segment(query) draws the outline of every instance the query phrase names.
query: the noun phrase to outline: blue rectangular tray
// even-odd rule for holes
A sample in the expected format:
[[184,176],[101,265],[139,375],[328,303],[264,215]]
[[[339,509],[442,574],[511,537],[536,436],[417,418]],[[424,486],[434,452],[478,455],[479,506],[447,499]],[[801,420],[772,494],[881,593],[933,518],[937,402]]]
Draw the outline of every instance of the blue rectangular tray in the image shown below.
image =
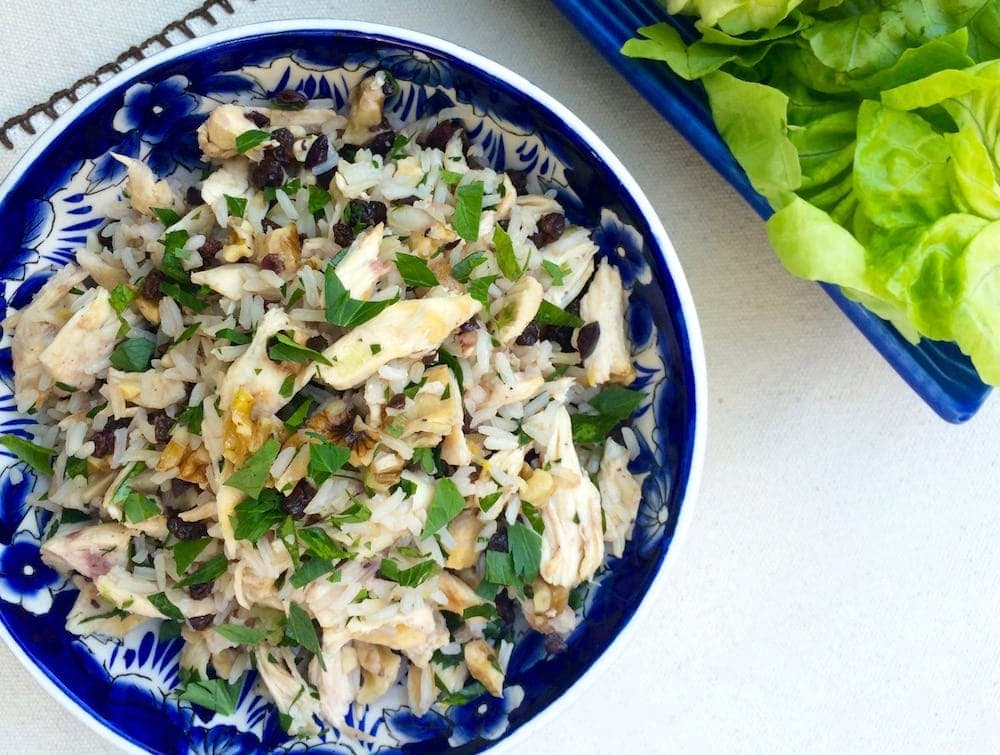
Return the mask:
[[[686,35],[690,28],[671,18],[656,0],[550,0],[590,42],[701,154],[745,199],[762,218],[768,218],[772,211],[766,200],[755,191],[715,129],[701,85],[677,78],[665,64],[628,58],[618,52],[625,41],[635,36],[638,27],[669,21]],[[954,344],[924,340],[916,345],[910,344],[890,324],[843,296],[837,287],[821,284],[836,304],[920,397],[945,420],[957,423],[966,421],[974,415],[990,391],[979,379],[969,360]]]

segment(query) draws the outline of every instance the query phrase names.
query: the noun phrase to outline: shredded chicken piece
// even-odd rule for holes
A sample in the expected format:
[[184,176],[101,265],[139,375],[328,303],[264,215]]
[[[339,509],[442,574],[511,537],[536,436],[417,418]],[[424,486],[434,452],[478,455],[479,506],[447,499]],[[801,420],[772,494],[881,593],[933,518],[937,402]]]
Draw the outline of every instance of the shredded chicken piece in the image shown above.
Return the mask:
[[[84,306],[74,313],[39,356],[39,361],[55,381],[80,389],[88,390],[93,387],[100,372],[108,367],[110,356],[115,346],[119,324],[118,316],[109,303],[108,291],[97,287],[95,296]],[[86,348],[81,348],[81,344],[86,344]]]
[[374,291],[377,283],[391,268],[390,263],[379,259],[379,250],[383,235],[384,225],[380,223],[360,233],[336,268],[337,275],[344,287],[354,299],[368,300]]
[[564,276],[562,286],[553,286],[545,291],[544,299],[560,307],[565,307],[577,297],[586,285],[594,270],[594,256],[599,248],[591,241],[589,233],[585,228],[567,228],[562,237],[544,247],[543,258],[570,272]]
[[125,567],[128,557],[128,545],[132,535],[127,528],[119,524],[109,523],[90,526],[65,534],[57,534],[41,545],[42,558],[50,566],[62,573],[77,572],[92,579],[107,573],[115,567]]
[[236,138],[245,132],[257,129],[257,125],[246,117],[244,108],[238,105],[224,104],[214,108],[207,119],[197,130],[198,142],[203,155],[208,159],[221,160],[235,157],[240,154],[236,146]]
[[439,585],[448,602],[442,607],[446,610],[461,616],[465,610],[473,606],[482,605],[487,602],[482,598],[467,584],[449,571],[443,571],[439,578]]
[[245,352],[232,363],[219,387],[222,412],[230,411],[239,390],[245,392],[252,401],[252,419],[256,421],[265,417],[271,417],[288,402],[289,396],[282,396],[281,387],[287,377],[295,373],[295,393],[309,381],[310,371],[306,369],[292,370],[287,363],[276,364],[268,357],[268,345],[271,338],[281,331],[293,329],[293,324],[289,316],[280,309],[275,308],[267,311]]
[[610,438],[605,441],[604,451],[598,475],[598,481],[602,504],[605,514],[606,528],[605,541],[609,543],[612,554],[620,558],[624,551],[625,544],[637,515],[641,497],[641,486],[634,476],[628,471],[629,454],[627,449]]
[[361,704],[369,704],[375,702],[393,686],[401,668],[401,657],[385,647],[358,641],[353,644],[362,673],[362,681],[360,690],[356,697],[356,701]]
[[76,261],[95,281],[99,286],[109,291],[113,290],[118,285],[128,283],[129,277],[119,260],[114,257],[111,252],[104,250],[97,252],[86,248],[82,248],[77,251]]
[[161,208],[174,210],[179,212],[184,210],[184,201],[174,193],[169,183],[165,180],[157,181],[150,168],[141,161],[111,152],[113,157],[127,167],[127,176],[126,189],[130,204],[135,211],[148,216],[154,216],[153,210]]
[[351,94],[347,123],[343,136],[344,143],[364,145],[372,138],[372,131],[382,120],[382,110],[386,95],[384,89],[386,82],[386,77],[382,70],[364,80],[354,88]]
[[[440,615],[424,603],[405,608],[401,605],[397,615],[378,618],[359,616],[349,622],[345,631],[348,639],[384,646],[404,653],[416,665],[426,665],[434,651],[449,642],[449,633]],[[312,611],[321,624],[333,618],[320,609]],[[307,594],[310,601],[323,594],[323,590],[310,590]],[[339,625],[343,620],[339,613],[335,620]]]
[[48,391],[40,389],[40,381],[45,371],[39,357],[56,336],[67,317],[59,307],[66,295],[87,276],[87,272],[71,263],[56,272],[39,291],[30,304],[18,314],[11,349],[18,411],[25,412],[47,395]]
[[66,628],[70,633],[83,636],[97,634],[115,637],[124,637],[127,633],[146,620],[144,616],[119,612],[103,600],[92,582],[79,575],[73,577],[72,581],[79,591],[76,600],[67,617]]
[[508,218],[512,209],[516,203],[518,198],[516,189],[508,174],[505,171],[501,176],[502,179],[501,184],[503,188],[498,191],[501,195],[501,199],[495,210],[497,222],[498,221]]
[[395,416],[386,428],[389,433],[412,448],[436,447],[446,435],[451,434],[456,425],[461,427],[463,416],[461,395],[450,369],[443,364],[425,371],[424,383],[408,404],[405,411]]
[[483,640],[476,639],[465,644],[463,650],[466,663],[470,675],[478,681],[495,697],[502,697],[502,691],[504,679],[504,675],[497,665],[496,653],[490,645]]
[[537,280],[529,276],[524,276],[490,306],[497,340],[504,344],[514,341],[534,318],[543,299],[544,288]]
[[448,551],[448,557],[445,563],[446,568],[459,570],[473,567],[478,559],[481,548],[477,548],[477,539],[484,525],[473,510],[465,510],[449,523],[448,530],[455,541],[455,546]]
[[544,389],[545,381],[541,375],[515,372],[513,384],[504,383],[498,375],[490,382],[490,392],[487,398],[477,409],[477,413],[481,413],[487,409],[495,411],[512,404],[530,400]]
[[597,344],[593,350],[584,360],[588,383],[592,385],[601,385],[608,382],[624,385],[630,384],[637,377],[632,364],[628,338],[625,332],[627,295],[623,287],[620,275],[615,268],[606,261],[602,261],[595,274],[589,289],[580,301],[580,315],[586,322],[597,322],[600,329]]
[[[215,211],[215,218],[221,225],[226,222],[226,217],[229,213],[226,197],[241,197],[253,201],[254,192],[250,189],[250,181],[248,174],[249,163],[241,157],[234,157],[224,161],[220,167],[201,183],[201,200]],[[202,214],[211,218],[214,213],[206,212]]]
[[321,648],[323,660],[322,665],[317,657],[311,661],[309,667],[309,676],[319,692],[319,706],[325,720],[335,726],[341,725],[358,693],[360,685],[360,669],[355,651],[341,630],[324,629]]
[[151,409],[163,409],[183,400],[187,393],[187,385],[183,381],[167,376],[164,371],[153,369],[142,372],[126,372],[111,368],[107,374],[107,384],[109,392],[117,392],[124,401]]
[[283,279],[271,271],[261,269],[258,265],[250,263],[233,263],[201,270],[191,275],[192,282],[198,285],[205,285],[226,298],[235,301],[240,301],[246,292],[259,293],[265,300],[276,301],[281,299],[281,287],[284,283]]
[[427,666],[410,665],[407,677],[407,687],[409,707],[416,716],[423,716],[431,707],[437,698],[437,691],[434,681],[433,671]]
[[541,576],[551,585],[571,588],[593,576],[603,559],[604,549],[601,517],[600,494],[580,465],[578,456],[572,441],[572,428],[569,414],[564,405],[552,403],[548,409],[525,422],[525,431],[537,440],[546,439],[541,456],[543,464],[548,465],[556,486],[541,511],[545,527],[542,539]]
[[256,667],[262,681],[277,705],[291,720],[290,730],[297,734],[310,734],[319,731],[312,717],[321,713],[319,702],[308,693],[306,683],[296,667],[293,655],[289,649],[262,647],[254,652]]
[[224,204],[226,196],[237,198],[249,198],[252,193],[248,176],[249,161],[235,157],[227,160],[202,182],[201,196],[204,203],[213,206],[220,202]]
[[359,385],[393,359],[413,357],[438,348],[448,335],[461,324],[479,312],[483,305],[468,295],[448,295],[401,301],[389,306],[373,318],[352,330],[324,351],[324,356],[331,362],[331,366],[317,366],[317,376],[336,390],[346,390]]
[[155,581],[139,578],[120,566],[115,566],[110,571],[95,578],[94,584],[101,597],[119,608],[127,607],[129,612],[150,618],[173,618],[167,616],[149,600],[149,596],[155,593],[164,592],[169,600],[187,617],[204,615],[214,610],[214,601],[210,599],[202,600],[188,600],[186,594],[177,589],[169,588],[164,591],[160,591]]

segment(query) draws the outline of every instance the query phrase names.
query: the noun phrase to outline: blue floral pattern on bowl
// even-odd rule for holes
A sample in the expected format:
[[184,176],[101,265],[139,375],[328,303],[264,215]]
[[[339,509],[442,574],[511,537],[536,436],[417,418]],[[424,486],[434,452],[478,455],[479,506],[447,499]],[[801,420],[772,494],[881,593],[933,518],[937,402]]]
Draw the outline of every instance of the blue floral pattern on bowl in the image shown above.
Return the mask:
[[[120,197],[124,174],[111,152],[140,157],[159,175],[184,177],[199,166],[194,130],[218,102],[264,100],[287,88],[343,108],[353,85],[377,66],[392,72],[400,86],[386,104],[393,117],[407,122],[443,111],[465,118],[472,138],[495,168],[524,170],[558,193],[573,221],[596,228],[595,242],[634,290],[628,316],[639,386],[648,395],[635,423],[641,452],[631,467],[645,475],[642,504],[633,537],[620,560],[612,558],[583,596],[583,622],[568,640],[569,653],[548,655],[537,634],[520,637],[511,659],[503,699],[487,696],[418,717],[407,707],[405,689],[399,684],[379,704],[353,706],[343,731],[328,729],[310,742],[296,741],[282,731],[276,711],[249,677],[233,714],[227,717],[176,700],[169,694],[179,681],[180,640],[160,641],[154,621],[137,627],[123,641],[68,635],[64,626],[76,589],[39,559],[39,545],[50,514],[27,503],[32,486],[41,486],[24,466],[0,448],[0,620],[14,642],[70,700],[124,740],[148,751],[176,753],[396,753],[479,752],[513,733],[565,692],[596,660],[627,623],[658,570],[669,545],[696,463],[697,374],[693,365],[701,346],[689,340],[689,316],[641,205],[581,135],[550,110],[505,81],[448,52],[387,34],[288,28],[280,33],[249,34],[216,46],[197,45],[112,84],[78,111],[71,126],[57,133],[0,195],[0,219],[9,231],[1,242],[0,314],[27,303],[53,269],[71,260],[75,249],[103,224],[107,208]],[[0,343],[0,431],[25,433],[32,421],[14,412],[8,337]]]

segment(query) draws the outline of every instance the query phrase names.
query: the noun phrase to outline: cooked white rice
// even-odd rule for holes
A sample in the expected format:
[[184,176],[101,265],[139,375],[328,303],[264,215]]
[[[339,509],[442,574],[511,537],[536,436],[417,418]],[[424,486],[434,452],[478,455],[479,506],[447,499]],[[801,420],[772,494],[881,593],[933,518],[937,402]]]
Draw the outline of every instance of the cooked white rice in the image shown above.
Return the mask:
[[55,513],[42,556],[82,589],[68,626],[73,632],[121,635],[143,620],[156,619],[184,637],[185,699],[190,685],[235,683],[253,665],[293,733],[315,732],[317,720],[341,726],[353,701],[372,702],[395,684],[406,684],[414,711],[452,703],[484,689],[499,697],[513,645],[512,605],[533,630],[566,637],[577,624],[570,593],[594,577],[608,552],[620,556],[636,514],[640,487],[626,467],[640,447],[627,427],[616,444],[607,434],[633,407],[634,394],[621,388],[634,378],[624,324],[626,292],[585,231],[570,225],[552,197],[518,192],[512,176],[481,166],[457,122],[432,120],[393,127],[383,119],[384,73],[359,83],[346,113],[276,110],[266,105],[217,107],[197,135],[212,174],[188,188],[157,180],[143,164],[130,160],[126,198],[96,239],[3,326],[12,332],[17,404],[39,421],[34,445],[5,435],[4,444],[53,475],[48,497],[37,502]]

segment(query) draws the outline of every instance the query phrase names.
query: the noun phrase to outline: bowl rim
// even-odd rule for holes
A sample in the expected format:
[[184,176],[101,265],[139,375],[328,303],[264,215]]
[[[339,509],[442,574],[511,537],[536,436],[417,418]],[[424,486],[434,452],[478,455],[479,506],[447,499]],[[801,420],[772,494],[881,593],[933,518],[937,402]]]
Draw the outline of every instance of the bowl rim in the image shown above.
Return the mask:
[[[382,37],[390,41],[420,45],[455,57],[475,68],[500,79],[547,108],[601,158],[634,201],[655,240],[679,301],[681,318],[687,340],[694,391],[690,399],[694,416],[690,464],[679,498],[680,510],[672,538],[649,586],[610,644],[569,688],[510,735],[486,748],[489,753],[510,752],[514,746],[524,743],[544,720],[552,720],[572,704],[620,655],[629,637],[643,624],[657,595],[662,594],[666,586],[668,566],[677,560],[676,552],[685,544],[701,482],[707,438],[707,377],[702,333],[690,288],[672,243],[654,207],[624,164],[595,132],[563,104],[522,75],[466,47],[432,35],[395,26],[355,20],[305,17],[237,25],[177,44],[140,61],[104,81],[64,112],[31,144],[0,183],[0,200],[7,195],[41,154],[85,112],[119,86],[168,61],[227,42],[294,32],[320,31]],[[90,729],[126,752],[142,753],[147,751],[91,714],[34,663],[1,621],[0,638],[34,680],[54,699]]]

